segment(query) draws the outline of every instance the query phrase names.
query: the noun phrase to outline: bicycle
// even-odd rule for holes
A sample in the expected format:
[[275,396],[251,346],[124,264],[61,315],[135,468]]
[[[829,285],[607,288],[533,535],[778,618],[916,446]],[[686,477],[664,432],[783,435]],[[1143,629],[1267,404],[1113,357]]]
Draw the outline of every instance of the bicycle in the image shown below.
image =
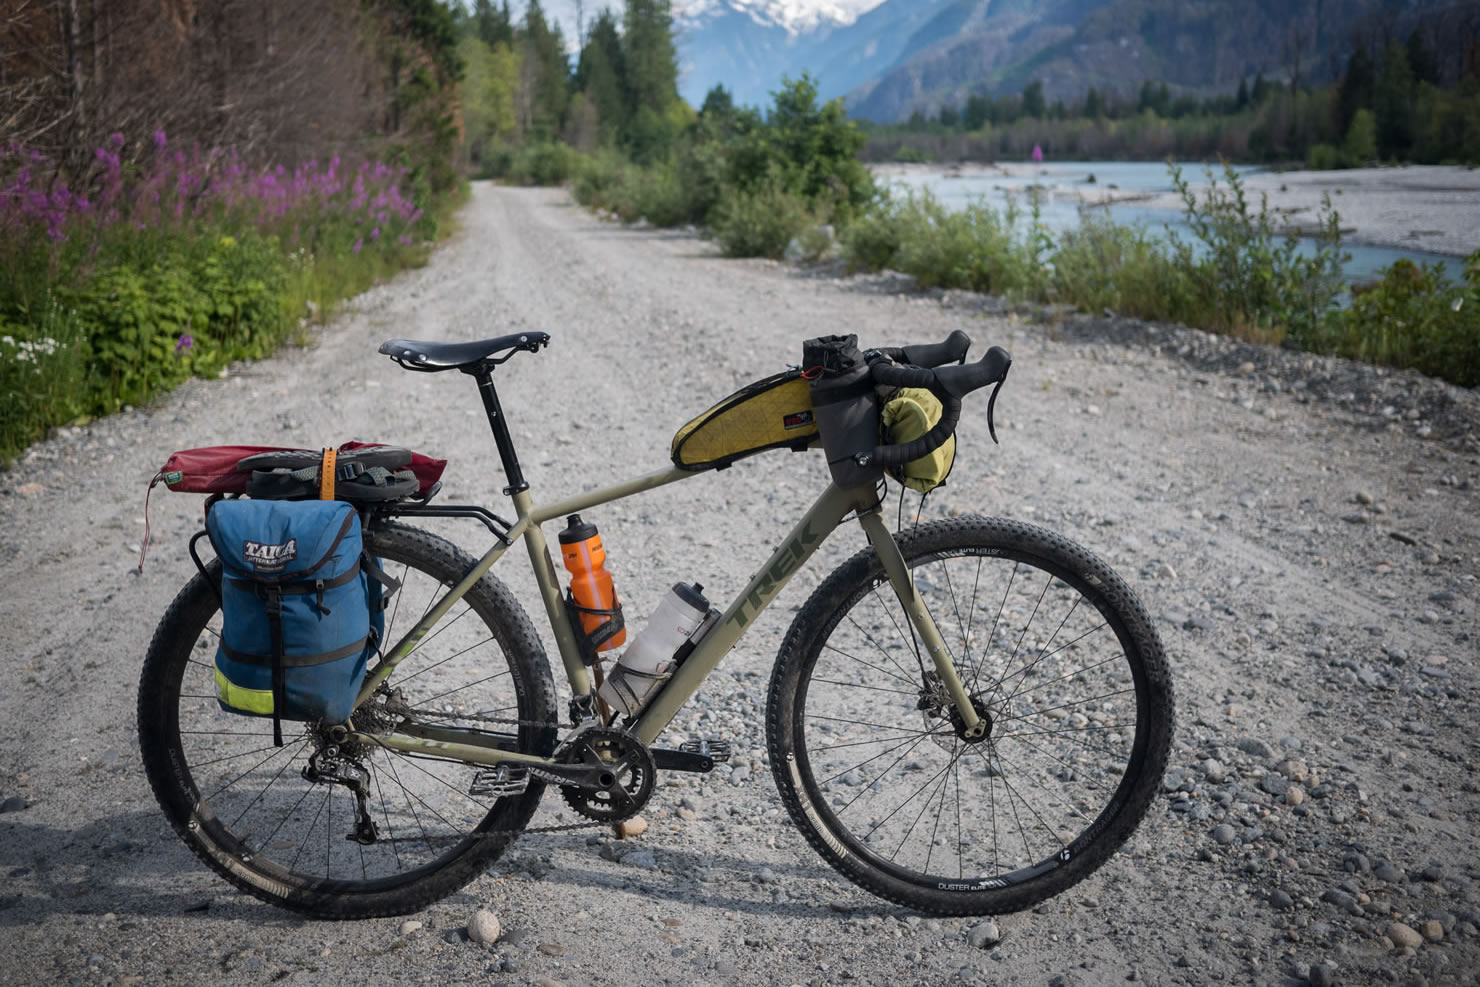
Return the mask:
[[[528,827],[546,785],[554,785],[583,822],[549,829],[620,823],[644,807],[659,771],[707,772],[729,755],[724,743],[691,739],[672,749],[652,746],[685,702],[835,527],[856,518],[869,542],[822,581],[792,621],[774,664],[766,705],[767,748],[773,776],[790,817],[811,846],[841,874],[875,895],[928,913],[974,915],[1026,909],[1086,878],[1123,844],[1144,816],[1164,773],[1174,721],[1168,664],[1150,617],[1125,582],[1093,554],[1058,534],[1017,521],[974,516],[935,520],[892,534],[883,519],[881,483],[846,489],[831,482],[652,700],[620,724],[593,695],[602,666],[576,639],[541,524],[700,474],[672,467],[538,507],[528,490],[493,380],[493,370],[520,352],[539,352],[550,336],[527,333],[463,343],[386,342],[379,350],[409,370],[466,372],[478,383],[517,518],[512,523],[481,507],[404,500],[363,508],[367,548],[402,585],[385,615],[387,648],[370,667],[349,722],[309,724],[278,748],[261,722],[220,712],[211,684],[219,623],[220,562],[210,562],[176,595],[154,635],[141,675],[138,713],[143,760],[154,794],[181,838],[217,874],[264,901],[323,918],[356,918],[414,912],[475,879]],[[1004,379],[1011,359],[996,346],[978,363],[964,363],[969,340],[958,331],[946,343],[878,351],[905,366],[876,365],[875,379],[930,387],[946,409],[928,436],[858,455],[903,463],[952,435],[964,393]],[[527,613],[489,569],[523,540],[572,695],[562,721],[544,648]],[[406,521],[421,517],[477,518],[496,539],[481,559]]]

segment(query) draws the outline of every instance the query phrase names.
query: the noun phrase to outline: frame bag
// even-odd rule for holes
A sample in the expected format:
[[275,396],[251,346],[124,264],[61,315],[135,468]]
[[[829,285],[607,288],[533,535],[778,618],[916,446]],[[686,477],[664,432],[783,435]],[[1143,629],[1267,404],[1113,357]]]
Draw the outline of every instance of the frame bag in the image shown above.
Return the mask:
[[674,436],[671,447],[672,460],[680,469],[695,470],[723,468],[741,458],[774,448],[805,449],[817,434],[808,383],[798,370],[788,370],[751,383],[723,399],[681,427]]
[[298,502],[238,499],[214,503],[206,518],[207,533],[223,566],[221,589],[223,627],[215,661],[216,697],[225,712],[273,717],[275,745],[282,746],[281,720],[344,722],[351,715],[370,655],[376,651],[383,628],[384,590],[393,592],[398,584],[386,578],[374,561],[364,555],[359,515],[351,504],[333,500]]

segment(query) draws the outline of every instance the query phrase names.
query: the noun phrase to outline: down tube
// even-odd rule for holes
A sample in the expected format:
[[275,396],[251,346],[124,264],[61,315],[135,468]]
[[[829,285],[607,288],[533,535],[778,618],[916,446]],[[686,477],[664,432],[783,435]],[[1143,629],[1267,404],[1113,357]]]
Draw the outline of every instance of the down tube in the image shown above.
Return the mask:
[[842,489],[831,483],[748,585],[729,607],[714,627],[640,716],[631,730],[645,745],[652,743],[759,615],[848,513],[856,509],[866,509],[877,505],[877,495],[872,488]]

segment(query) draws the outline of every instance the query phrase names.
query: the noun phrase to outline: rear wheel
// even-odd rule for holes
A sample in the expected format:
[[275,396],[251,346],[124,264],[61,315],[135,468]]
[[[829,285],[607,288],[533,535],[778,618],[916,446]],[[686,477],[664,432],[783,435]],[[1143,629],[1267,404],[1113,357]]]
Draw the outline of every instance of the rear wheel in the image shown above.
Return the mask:
[[[273,746],[271,721],[223,712],[214,695],[214,657],[220,633],[219,564],[213,563],[180,592],[155,633],[142,673],[139,698],[140,741],[146,773],[162,807],[182,839],[211,867],[241,889],[277,905],[325,918],[354,918],[414,912],[474,879],[503,852],[537,808],[544,785],[534,780],[517,795],[498,785],[489,769],[346,743],[333,744],[313,724],[284,722],[284,747]],[[508,734],[520,751],[548,756],[555,743],[553,689],[542,646],[526,615],[502,584],[485,575],[392,673],[388,687],[355,712],[356,727],[376,733],[406,716],[431,724]],[[394,644],[475,562],[439,536],[392,523],[367,532],[366,548],[402,586],[389,603],[383,640]],[[526,721],[524,726],[496,724],[498,719]]]
[[857,554],[827,578],[797,615],[782,646],[769,692],[768,733],[772,769],[790,815],[812,845],[840,872],[873,893],[932,913],[967,915],[1012,911],[1031,906],[1087,877],[1125,841],[1144,815],[1165,769],[1173,725],[1172,690],[1163,650],[1144,608],[1118,576],[1088,551],[1044,529],[1000,519],[959,518],[925,524],[897,538],[920,595],[936,622],[977,713],[991,724],[986,739],[970,738],[871,549]]

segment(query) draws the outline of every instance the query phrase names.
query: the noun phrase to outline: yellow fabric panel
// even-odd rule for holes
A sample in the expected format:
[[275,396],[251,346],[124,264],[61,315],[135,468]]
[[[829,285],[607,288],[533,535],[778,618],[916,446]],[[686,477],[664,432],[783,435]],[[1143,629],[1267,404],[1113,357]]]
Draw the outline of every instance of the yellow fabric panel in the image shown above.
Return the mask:
[[[922,388],[901,388],[883,408],[881,419],[887,441],[892,444],[902,444],[923,436],[939,421],[943,410],[941,403],[929,390]],[[943,482],[953,466],[956,440],[954,433],[937,449],[890,471],[896,480],[922,493],[927,493]]]
[[[676,433],[671,447],[676,463],[682,466],[697,466],[720,460],[732,459],[747,452],[808,439],[817,434],[807,379],[795,377],[743,397],[745,391],[764,383],[758,382],[729,396],[683,426]],[[788,416],[793,416],[792,427],[787,427]]]
[[215,672],[216,693],[218,700],[230,709],[262,715],[271,715],[273,711],[273,696],[271,690],[254,690],[235,685],[228,680],[218,668]]

